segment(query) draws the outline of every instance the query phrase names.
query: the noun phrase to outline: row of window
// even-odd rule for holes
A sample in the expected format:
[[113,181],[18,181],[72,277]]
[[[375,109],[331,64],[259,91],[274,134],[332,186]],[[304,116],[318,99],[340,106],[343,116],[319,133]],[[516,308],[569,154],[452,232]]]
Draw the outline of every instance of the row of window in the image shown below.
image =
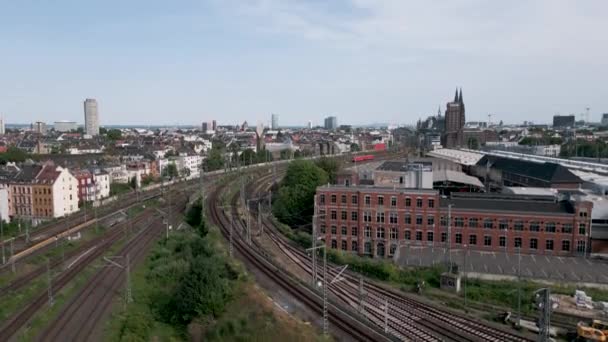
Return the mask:
[[[478,235],[471,233],[468,237],[468,245],[478,245]],[[386,230],[382,227],[376,228],[376,238],[383,239],[386,237]],[[483,238],[483,246],[493,246],[493,237],[486,234]],[[390,228],[389,233],[390,240],[398,240],[398,228]],[[513,248],[523,248],[521,236],[513,238]],[[530,238],[528,249],[538,249],[538,238]],[[554,250],[554,241],[551,239],[545,239],[545,250]],[[570,240],[562,240],[561,251],[570,251]],[[454,239],[455,244],[463,244],[463,233],[456,233]],[[431,242],[435,241],[435,233],[429,230],[426,234],[426,241]],[[499,236],[498,243],[498,247],[506,247],[507,239],[505,236]],[[371,238],[372,234],[372,227],[364,227],[364,237]],[[423,241],[423,231],[415,231],[415,241]],[[358,227],[354,226],[350,230],[351,236],[358,236]],[[404,233],[405,240],[412,240],[411,231],[407,230]],[[348,235],[348,227],[342,226],[340,232],[342,236]],[[577,252],[581,247],[584,250],[585,241],[577,241]],[[447,233],[442,231],[440,241],[444,243],[447,239]],[[331,235],[337,235],[337,226],[331,226]],[[325,234],[325,227],[321,225],[321,234]]]
[[[468,218],[468,228],[475,228],[482,227],[485,229],[492,229],[496,228],[493,219],[485,219],[480,223],[479,218]],[[553,233],[559,232],[555,222],[548,222],[544,224],[544,232]],[[541,223],[537,221],[530,221],[527,230],[534,232],[541,232]],[[512,229],[518,231],[524,231],[524,220],[515,220],[512,225]],[[389,212],[388,219],[388,223],[393,224],[397,224],[399,220],[398,212]],[[383,223],[387,222],[385,212],[376,212],[375,223]],[[461,216],[454,218],[454,227],[459,228],[465,227],[464,220]],[[498,220],[498,229],[503,230],[509,229],[509,224],[507,219]],[[562,224],[561,233],[572,233],[573,229],[573,225],[569,223]],[[372,212],[363,211],[363,222],[374,222]],[[435,225],[435,217],[431,215],[426,217],[426,225]],[[330,220],[338,220],[338,210],[330,210]],[[350,221],[358,221],[358,211],[350,211]],[[586,231],[586,223],[579,223],[579,234],[585,235]],[[405,213],[404,220],[405,224],[412,224],[412,215]],[[422,225],[425,218],[421,215],[416,215],[415,222],[418,225]],[[348,220],[348,212],[344,210],[340,212],[340,220]],[[442,216],[441,221],[441,226],[447,226],[447,219]],[[325,215],[325,210],[320,210],[320,216]]]
[[[390,200],[390,207],[397,207],[397,196],[391,196],[389,200]],[[377,205],[381,206],[385,205],[384,196],[377,196],[376,200]],[[338,203],[338,196],[333,193],[330,197],[330,203],[334,204]],[[364,204],[369,206],[371,203],[371,195],[364,195]],[[435,199],[428,199],[427,204],[428,208],[435,208]],[[326,204],[326,195],[322,193],[319,197],[319,204]],[[351,204],[358,205],[358,195],[351,195]],[[423,198],[416,198],[416,207],[421,208],[423,207]],[[340,204],[347,204],[347,195],[340,195]],[[408,197],[409,198],[405,198],[405,207],[412,207],[412,199]]]

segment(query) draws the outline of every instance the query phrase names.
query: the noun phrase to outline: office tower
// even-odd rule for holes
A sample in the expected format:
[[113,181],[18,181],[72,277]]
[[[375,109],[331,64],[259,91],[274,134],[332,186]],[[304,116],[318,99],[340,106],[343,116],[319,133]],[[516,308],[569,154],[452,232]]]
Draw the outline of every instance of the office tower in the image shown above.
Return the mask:
[[308,129],[312,129],[312,121],[308,121]]
[[338,125],[337,122],[337,117],[335,116],[331,116],[326,118],[325,117],[324,126],[326,130],[336,130]]
[[278,114],[271,114],[271,129],[274,130],[278,130],[279,128],[279,119]]
[[212,120],[212,130],[215,131],[217,130],[217,124],[216,120]]
[[32,123],[31,126],[31,130],[35,133],[39,134],[44,135],[47,133],[47,127],[46,123],[37,121],[39,122]]
[[0,135],[4,135],[5,133],[5,125],[4,118],[2,117],[0,117]]
[[85,127],[85,134],[91,136],[95,136],[99,135],[99,122],[98,105],[96,99],[86,99],[84,102]]
[[575,115],[555,115],[553,118],[553,127],[556,128],[561,128],[574,127],[575,125]]

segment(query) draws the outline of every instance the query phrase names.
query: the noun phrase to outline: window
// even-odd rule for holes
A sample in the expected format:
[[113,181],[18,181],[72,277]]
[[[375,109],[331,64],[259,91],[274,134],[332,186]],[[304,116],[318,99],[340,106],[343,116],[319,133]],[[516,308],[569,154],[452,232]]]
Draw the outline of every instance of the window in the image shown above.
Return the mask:
[[514,229],[514,230],[519,231],[523,231],[524,224],[523,221],[519,220],[515,220],[513,225]]
[[383,196],[378,196],[377,199],[377,204],[381,206],[384,205],[384,200]]
[[348,216],[348,215],[347,211],[341,211],[341,219],[343,220],[347,220]]
[[447,217],[443,216],[441,216],[440,221],[441,226],[447,226]]
[[371,243],[369,242],[365,242],[364,247],[364,253],[367,254],[371,254]]
[[484,246],[491,246],[492,244],[492,240],[491,236],[486,235],[485,237],[484,235]]
[[331,213],[331,220],[336,220],[337,218],[337,212],[336,210],[332,210]]
[[351,214],[351,221],[358,221],[358,212],[356,211],[352,211]]
[[570,251],[570,240],[563,240],[562,243],[562,251]]
[[341,195],[341,202],[342,204],[346,204],[347,203],[347,199],[346,195]]
[[371,212],[366,211],[366,212],[363,213],[364,217],[364,222],[372,222],[372,219]]
[[383,212],[377,212],[376,218],[376,222],[379,223],[384,223],[385,221],[385,213]]
[[341,249],[345,251],[347,250],[347,242],[348,241],[344,240],[342,241],[341,242]]
[[393,212],[389,213],[389,223],[393,224],[397,224],[398,222],[398,214],[396,212]]
[[577,241],[577,252],[580,253],[584,253],[586,249],[585,247],[586,245],[585,241]]
[[351,246],[351,250],[355,252],[358,252],[358,245],[357,241],[352,241]]
[[562,232],[565,233],[572,233],[573,229],[573,225],[568,223],[564,224],[563,224],[562,228]]
[[461,233],[457,233],[455,236],[455,243],[458,244],[462,244],[462,235]]
[[463,227],[464,225],[464,219],[461,217],[458,217],[454,218],[454,223],[455,227]]
[[337,247],[337,242],[336,240],[332,240],[331,243],[331,247],[332,249],[336,249]]
[[540,223],[537,221],[530,221],[529,226],[529,230],[534,232],[538,232],[540,229]]
[[427,219],[427,225],[431,226],[434,225],[434,216],[428,216]]
[[538,239],[534,238],[531,238],[529,243],[530,249],[538,249]]
[[358,197],[356,195],[352,195],[351,198],[351,203],[353,204],[357,204],[358,202]]
[[395,244],[391,244],[389,249],[389,253],[390,255],[394,255],[395,251],[396,251],[397,245]]
[[502,247],[506,247],[506,237],[504,236],[500,236],[499,239],[499,246]]
[[468,223],[469,227],[474,228],[478,227],[478,219],[476,218],[470,218]]
[[407,224],[411,224],[411,216],[410,214],[406,214],[405,217],[405,223]]
[[546,242],[545,249],[548,250],[553,250],[554,248],[554,241],[552,240],[546,240]]
[[417,198],[416,203],[416,207],[418,208],[422,208],[423,204],[423,202],[421,198]]
[[341,229],[341,234],[342,236],[346,236],[347,234],[347,228],[346,226],[342,226]]
[[326,225],[324,224],[322,224],[320,228],[321,232],[321,234],[325,234],[326,232]]
[[515,237],[514,240],[514,247],[517,248],[521,248],[522,246],[522,238],[520,237]]
[[417,215],[416,218],[416,223],[417,225],[421,225],[423,222],[422,215]]
[[488,218],[486,219],[484,219],[484,229],[493,229],[494,227],[493,220]]
[[398,232],[397,228],[393,227],[391,228],[390,229],[390,238],[393,240],[397,240],[398,238]]
[[371,196],[367,195],[365,195],[364,200],[365,205],[369,206],[370,204],[371,206]]
[[332,225],[331,228],[331,235],[336,235],[337,233],[337,227],[334,225]]
[[357,236],[358,234],[358,227],[356,226],[352,226],[351,229],[351,236]]
[[585,235],[586,233],[586,224],[584,223],[580,223],[579,225],[579,229],[578,233],[581,235]]
[[404,234],[405,240],[410,240],[411,238],[411,232],[409,230],[405,230]]
[[470,235],[469,236],[469,244],[472,245],[476,245],[477,243],[477,235],[472,234]]
[[397,197],[393,196],[391,198],[391,207],[396,207],[397,205]]
[[380,239],[384,239],[385,237],[385,229],[382,227],[378,227],[377,230],[377,238]]
[[405,201],[405,206],[407,207],[411,207],[411,200],[410,198],[406,198]]
[[367,226],[364,229],[364,234],[366,238],[370,238],[371,236],[371,227]]
[[335,194],[332,194],[331,197],[331,203],[336,203],[337,197]]
[[432,231],[428,231],[430,232],[427,232],[427,241],[432,242],[434,241],[434,233]]
[[418,241],[422,241],[422,232],[420,231],[416,231],[416,240]]
[[508,228],[508,221],[504,219],[500,219],[502,220],[499,220],[499,229],[502,230],[507,230]]
[[447,239],[447,234],[446,232],[442,232],[441,235],[441,242],[445,242]]

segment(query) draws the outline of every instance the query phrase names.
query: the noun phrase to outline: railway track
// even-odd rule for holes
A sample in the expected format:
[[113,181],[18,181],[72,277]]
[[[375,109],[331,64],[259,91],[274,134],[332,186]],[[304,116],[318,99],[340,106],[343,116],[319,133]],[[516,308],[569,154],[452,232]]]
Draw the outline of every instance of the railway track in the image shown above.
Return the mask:
[[[98,243],[90,252],[83,255],[81,259],[63,272],[57,278],[53,280],[53,287],[54,291],[59,291],[73,279],[87,266],[106,252],[110,247],[123,238],[129,227],[136,229],[138,225],[142,224],[137,234],[128,241],[126,246],[122,248],[122,251],[127,251],[134,246],[138,246],[141,242],[141,236],[146,236],[149,240],[147,229],[151,224],[158,225],[157,217],[153,208],[149,208],[140,215],[130,221],[121,223],[121,227],[113,230],[107,235],[97,239]],[[21,327],[25,325],[38,310],[48,303],[47,291],[38,294],[38,295],[20,311],[6,320],[6,321],[0,329],[0,341],[5,341],[12,337]],[[177,204],[173,207],[181,211],[185,207],[187,200],[187,196],[182,196],[181,204]],[[95,282],[88,281],[87,286],[92,286],[97,287]],[[137,253],[133,257],[140,257]]]
[[[349,273],[342,274],[345,280],[334,284],[329,287],[336,296],[351,306],[356,307],[361,307],[361,288],[366,294],[362,310],[371,321],[384,327],[384,313],[379,309],[388,303],[390,310],[387,322],[388,328],[397,338],[430,341],[450,340],[459,341],[532,341],[532,340],[514,333],[495,327],[472,318],[457,315],[452,312],[440,309],[369,282],[365,282],[363,288],[359,287],[360,279]],[[295,247],[280,234],[268,219],[263,219],[264,233],[296,264],[312,276],[312,266],[310,255]],[[338,274],[334,267],[329,267],[328,277],[334,277]],[[265,180],[261,179],[256,184],[261,184]],[[253,186],[259,190],[264,186]]]
[[[312,309],[319,313],[323,313],[323,302],[320,295],[300,282],[297,281],[285,273],[268,259],[245,243],[243,239],[238,238],[233,240],[237,252],[250,264],[257,268],[277,284],[293,296]],[[338,327],[351,335],[354,340],[365,341],[386,341],[391,340],[380,331],[369,328],[366,324],[361,322],[356,316],[348,313],[333,304],[329,309],[330,313],[330,321]],[[223,210],[218,207],[219,199],[219,192],[223,189],[220,187],[209,197],[209,208],[212,221],[218,226],[225,237],[229,239],[229,230],[230,222]],[[238,194],[236,194],[233,199],[238,198]]]
[[[87,341],[100,339],[94,334],[98,332],[99,324],[111,306],[117,294],[124,288],[126,280],[124,268],[116,267],[104,267],[97,272],[78,293],[62,309],[53,322],[43,331],[37,340],[52,341]],[[141,231],[128,242],[117,254],[122,259],[123,267],[128,253],[131,265],[139,263],[144,259],[147,252],[155,240],[163,235],[164,225],[157,219],[150,227]],[[171,210],[175,214],[181,212],[187,204],[187,196]]]

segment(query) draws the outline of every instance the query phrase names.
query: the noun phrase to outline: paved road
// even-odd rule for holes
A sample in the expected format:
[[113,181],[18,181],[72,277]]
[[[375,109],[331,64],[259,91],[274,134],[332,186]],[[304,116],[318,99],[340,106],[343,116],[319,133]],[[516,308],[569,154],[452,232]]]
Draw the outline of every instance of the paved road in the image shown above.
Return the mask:
[[[527,255],[521,254],[521,276],[525,278],[531,278],[577,282],[608,283],[608,262],[596,261],[580,257],[568,257],[533,255]],[[479,251],[469,250],[466,256],[466,272],[471,272],[502,275],[516,276],[518,272],[518,255],[501,252]],[[396,260],[400,265],[419,266],[427,266],[444,263],[446,259],[446,252],[445,248],[416,246],[401,246]],[[464,263],[464,251],[460,249],[451,249],[451,261],[461,267]]]

